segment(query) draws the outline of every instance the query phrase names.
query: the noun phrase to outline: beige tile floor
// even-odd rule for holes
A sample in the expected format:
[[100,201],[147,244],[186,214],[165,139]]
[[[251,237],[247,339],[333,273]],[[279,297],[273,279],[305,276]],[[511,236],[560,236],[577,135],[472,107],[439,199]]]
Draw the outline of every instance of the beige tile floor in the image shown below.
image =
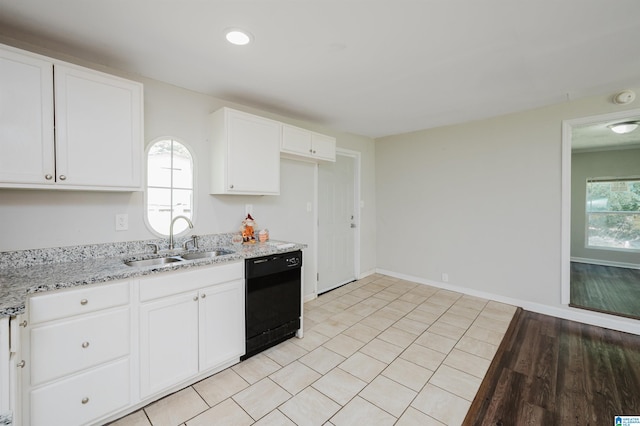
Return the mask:
[[324,425],[328,426],[359,425],[459,425],[463,420],[515,311],[516,307],[376,274],[325,294],[305,304],[303,339],[294,338],[156,402],[115,422],[111,426],[288,425]]

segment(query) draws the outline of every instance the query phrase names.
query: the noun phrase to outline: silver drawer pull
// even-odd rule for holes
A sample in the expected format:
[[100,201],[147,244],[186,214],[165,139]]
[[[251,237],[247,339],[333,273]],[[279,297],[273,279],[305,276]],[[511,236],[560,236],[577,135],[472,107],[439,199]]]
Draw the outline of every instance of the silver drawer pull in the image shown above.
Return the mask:
[[83,404],[87,404],[89,402],[89,398],[87,397],[86,397],[82,399],[81,402]]
[[26,364],[27,363],[23,360],[20,361],[20,362],[15,365],[20,368],[24,368]]
[[59,179],[63,181],[66,180],[67,176],[66,178],[66,175],[61,175],[60,174]]
[[90,343],[86,341],[82,343],[82,348],[88,348],[90,344],[88,344]]
[[46,180],[50,180],[54,177],[50,174],[46,174],[45,177]]
[[80,302],[81,305],[87,305],[88,301],[87,299],[82,299]]
[[18,326],[25,327],[28,325],[28,322],[25,320],[24,320],[18,324],[20,325]]

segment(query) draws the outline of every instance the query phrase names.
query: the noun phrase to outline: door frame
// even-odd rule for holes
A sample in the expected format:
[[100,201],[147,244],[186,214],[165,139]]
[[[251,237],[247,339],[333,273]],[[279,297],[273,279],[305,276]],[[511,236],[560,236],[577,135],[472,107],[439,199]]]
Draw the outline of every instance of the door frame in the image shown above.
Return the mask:
[[[561,201],[561,305],[568,306],[570,302],[570,272],[571,250],[571,180],[572,132],[573,128],[582,125],[588,125],[637,117],[640,115],[640,109],[633,109],[623,111],[596,115],[572,119],[563,120],[562,125],[562,166]],[[608,315],[595,312],[591,312],[591,314],[601,317]],[[580,309],[574,307],[569,309]]]
[[[360,264],[361,248],[360,244],[361,238],[361,210],[362,206],[361,197],[361,153],[357,151],[340,148],[336,148],[336,157],[340,155],[353,158],[354,164],[354,222],[356,226],[354,234],[354,260],[353,271],[355,279],[360,279]],[[319,212],[320,208],[319,201],[319,169],[320,163],[316,167],[315,178],[316,182],[315,197],[315,203],[316,207],[314,217],[314,224],[315,222],[314,232],[316,267],[318,274],[320,270],[319,253]],[[316,275],[314,286],[314,296],[318,297],[318,280]]]

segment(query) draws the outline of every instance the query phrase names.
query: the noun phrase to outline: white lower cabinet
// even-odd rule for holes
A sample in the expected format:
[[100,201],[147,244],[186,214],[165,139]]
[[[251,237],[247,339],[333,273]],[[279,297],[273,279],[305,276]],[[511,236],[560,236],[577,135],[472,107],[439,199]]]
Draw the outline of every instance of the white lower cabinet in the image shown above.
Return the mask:
[[27,302],[27,312],[22,323],[21,344],[23,373],[22,378],[22,425],[27,426],[86,425],[126,408],[132,404],[131,377],[131,319],[130,282],[117,283],[33,295]]
[[[244,262],[223,264],[162,273],[133,281],[122,281],[35,294],[28,299],[26,313],[16,318],[0,320],[0,410],[20,409],[14,414],[15,426],[57,426],[102,425],[156,399],[238,362],[245,350],[244,325],[245,317]],[[9,334],[20,336],[15,345],[10,344]],[[19,404],[12,403],[15,395],[21,395]],[[18,385],[7,386],[7,380]]]
[[244,280],[236,280],[231,282],[210,287],[200,291],[199,322],[199,349],[200,371],[211,369],[238,358],[245,354],[245,317],[244,313],[245,301]]
[[50,384],[39,388],[31,392],[31,414],[30,425],[35,426],[55,426],[84,425],[109,413],[125,408],[130,405],[131,395],[129,383],[130,371],[130,362],[129,357]]
[[31,384],[35,386],[118,358],[128,356],[130,349],[130,317],[129,308],[125,307],[98,314],[83,316],[51,325],[35,327],[31,330]]
[[[144,398],[163,391],[202,372],[211,371],[238,361],[244,353],[244,282],[241,278],[174,295],[167,296],[140,304],[140,343],[141,397]],[[151,286],[164,293],[171,290],[166,285],[167,277],[161,277],[155,283],[153,277],[141,283],[141,294],[147,293],[144,287]],[[189,285],[210,282],[211,276],[202,275],[197,270],[198,274],[190,276]],[[185,285],[184,277],[176,276],[174,291],[182,291]]]
[[156,301],[145,303],[140,307],[140,336],[141,396],[144,398],[193,376],[198,372],[198,297],[197,292],[167,297]]

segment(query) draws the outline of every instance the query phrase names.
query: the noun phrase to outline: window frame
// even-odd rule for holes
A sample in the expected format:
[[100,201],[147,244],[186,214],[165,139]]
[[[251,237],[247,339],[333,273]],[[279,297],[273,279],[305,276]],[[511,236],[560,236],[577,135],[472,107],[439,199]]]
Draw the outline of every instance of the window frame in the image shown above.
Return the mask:
[[611,215],[611,214],[623,216],[635,215],[639,215],[640,211],[590,211],[591,200],[589,198],[589,185],[592,183],[604,183],[635,182],[640,183],[640,176],[629,176],[627,177],[610,177],[588,178],[585,183],[585,221],[584,240],[585,248],[589,249],[613,251],[628,253],[640,253],[640,248],[611,247],[607,246],[591,245],[589,242],[589,235],[590,215]]
[[[192,196],[191,215],[190,220],[195,225],[197,217],[196,212],[197,175],[197,163],[194,151],[190,145],[186,143],[181,139],[173,136],[162,136],[154,139],[149,142],[145,150],[145,163],[144,174],[145,178],[143,214],[146,227],[151,233],[160,238],[168,238],[170,234],[164,234],[155,229],[151,224],[149,220],[149,209],[148,205],[149,185],[149,152],[156,143],[168,140],[179,143],[185,147],[191,156],[192,176]],[[188,234],[190,230],[188,227],[182,231],[173,235],[175,236],[182,236]],[[172,190],[177,189],[184,190],[184,188],[174,188],[172,183],[171,187],[152,187],[155,188],[168,188]],[[173,208],[169,217],[174,218]]]

